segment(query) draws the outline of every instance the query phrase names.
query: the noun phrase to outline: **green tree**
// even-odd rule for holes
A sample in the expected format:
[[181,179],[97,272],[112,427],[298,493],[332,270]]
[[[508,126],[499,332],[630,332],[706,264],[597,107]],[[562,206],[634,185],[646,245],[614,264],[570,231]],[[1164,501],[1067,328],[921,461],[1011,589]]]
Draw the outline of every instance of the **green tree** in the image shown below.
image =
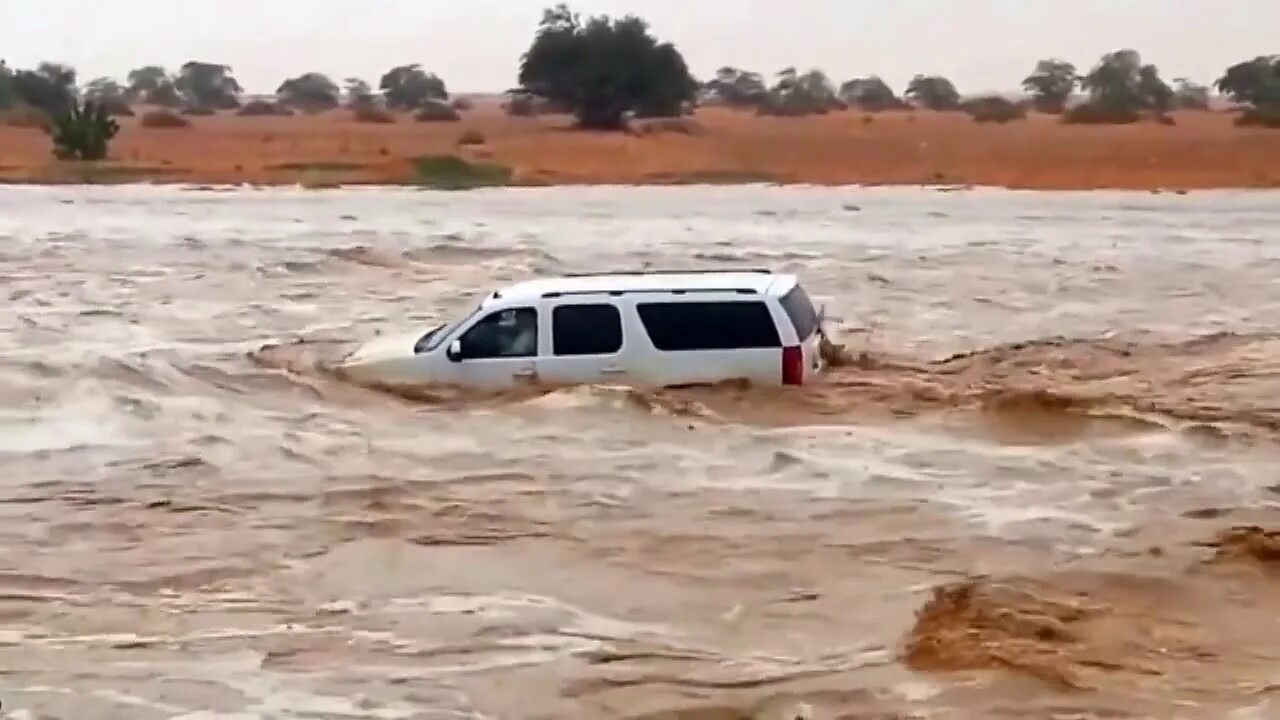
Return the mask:
[[132,101],[163,107],[177,107],[182,101],[174,80],[163,67],[152,65],[132,70],[127,77],[127,92]]
[[713,78],[703,85],[703,92],[712,98],[718,100],[731,107],[759,107],[767,99],[768,89],[759,73],[746,71],[730,66],[719,68]]
[[1174,84],[1173,106],[1179,109],[1190,110],[1210,110],[1210,90],[1205,86],[1197,84],[1185,78],[1176,78]]
[[1249,105],[1256,109],[1275,109],[1280,112],[1280,55],[1256,57],[1229,67],[1215,83],[1216,88],[1236,102]]
[[183,101],[190,107],[205,110],[219,110],[234,109],[240,106],[239,96],[244,91],[235,79],[229,66],[196,61],[189,61],[182,66],[176,79],[175,86]]
[[129,95],[126,88],[112,78],[100,77],[93,80],[86,85],[83,92],[83,97],[104,109],[108,114],[116,116],[129,116],[133,115],[129,100]]
[[1122,49],[1105,55],[1081,81],[1082,88],[1089,92],[1091,102],[1104,109],[1133,112],[1145,109],[1161,111],[1168,109],[1173,97],[1173,90],[1160,78],[1157,68],[1153,65],[1143,63],[1139,53],[1131,49]]
[[829,78],[821,70],[814,69],[802,74],[792,67],[779,71],[775,84],[769,91],[766,102],[760,110],[765,114],[796,116],[826,113],[842,105]]
[[669,43],[659,43],[649,32],[647,22],[631,14],[617,20],[601,15],[583,21],[563,4],[546,10],[532,44],[520,60],[519,83],[524,91],[565,107],[576,116],[579,126],[588,129],[623,130],[628,112],[649,116],[677,116],[695,97],[698,87],[679,51]]
[[335,108],[341,103],[341,92],[337,84],[324,74],[312,72],[285,81],[277,88],[276,95],[284,106],[308,112],[318,112]]
[[1145,107],[1161,113],[1167,112],[1172,106],[1174,98],[1174,91],[1159,75],[1157,68],[1153,65],[1148,64],[1142,66],[1139,70],[1139,81],[1138,86],[1139,94]]
[[893,109],[901,109],[906,105],[880,77],[874,75],[866,77],[852,79],[842,84],[838,92],[840,99],[848,105],[867,112],[878,112]]
[[1035,109],[1040,112],[1051,114],[1060,114],[1065,110],[1067,102],[1079,82],[1079,78],[1076,67],[1071,63],[1056,59],[1046,59],[1038,62],[1033,72],[1022,81],[1022,87],[1033,95]]
[[34,70],[20,70],[13,74],[11,82],[14,95],[25,104],[40,110],[51,117],[65,113],[74,105],[78,97],[75,69],[57,63],[43,62]]
[[960,96],[955,86],[946,77],[916,75],[909,84],[904,94],[908,98],[918,103],[929,110],[940,111],[957,109],[960,105]]
[[353,109],[362,108],[374,108],[376,104],[376,97],[369,83],[360,78],[351,77],[344,79],[344,92],[347,106]]
[[1070,110],[1064,117],[1064,121],[1074,123],[1120,124],[1140,121],[1142,111],[1147,110],[1163,113],[1173,106],[1174,90],[1160,78],[1157,68],[1150,64],[1144,64],[1139,53],[1131,49],[1121,49],[1104,55],[1081,81],[1081,87],[1090,95],[1087,102]]
[[13,87],[13,74],[3,59],[0,59],[0,110],[7,109],[13,105],[17,99]]
[[394,67],[381,77],[379,87],[383,92],[388,108],[395,110],[412,110],[422,108],[430,101],[448,99],[448,92],[444,81],[434,74],[429,74],[422,70],[418,64],[409,64]]
[[111,77],[98,77],[86,84],[83,93],[85,99],[98,102],[105,98],[115,99],[124,97],[127,89]]

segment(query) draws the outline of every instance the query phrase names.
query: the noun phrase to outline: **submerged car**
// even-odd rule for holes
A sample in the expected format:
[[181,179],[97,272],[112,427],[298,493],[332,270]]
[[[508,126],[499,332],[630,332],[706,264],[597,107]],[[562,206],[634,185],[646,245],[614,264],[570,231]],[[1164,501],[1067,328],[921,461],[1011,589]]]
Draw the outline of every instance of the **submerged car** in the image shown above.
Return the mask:
[[337,371],[356,381],[383,385],[440,384],[499,390],[523,384],[557,385],[598,384],[655,387],[702,384],[741,379],[757,385],[801,385],[824,368],[821,356],[822,319],[796,276],[764,270],[726,271],[643,271],[571,275],[520,282],[494,291],[463,318],[434,328],[378,338],[361,346],[338,363]]

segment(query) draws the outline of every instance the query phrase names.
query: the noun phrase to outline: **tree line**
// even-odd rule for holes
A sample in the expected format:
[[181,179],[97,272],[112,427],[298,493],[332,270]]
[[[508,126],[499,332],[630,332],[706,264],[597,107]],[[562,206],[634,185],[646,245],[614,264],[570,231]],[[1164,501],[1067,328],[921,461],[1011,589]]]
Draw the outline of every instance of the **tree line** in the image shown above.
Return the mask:
[[[225,110],[237,110],[245,107],[244,91],[228,65],[191,61],[172,74],[160,66],[146,66],[130,71],[124,83],[108,77],[96,78],[79,87],[76,69],[59,63],[43,62],[33,69],[12,70],[0,60],[0,109],[23,104],[58,116],[82,100],[101,105],[118,114],[127,114],[129,106],[140,104],[204,114]],[[364,79],[346,78],[343,89],[325,74],[311,72],[286,80],[276,89],[276,98],[281,107],[306,112],[317,112],[337,108],[345,102],[354,107],[384,103],[389,110],[419,110],[433,102],[447,100],[449,96],[445,83],[436,75],[425,71],[416,63],[391,68],[380,78],[378,94]]]
[[[1039,61],[1021,84],[1030,97],[1022,102],[994,96],[965,99],[950,79],[940,75],[916,75],[899,95],[877,75],[855,78],[837,86],[820,70],[783,69],[767,82],[760,73],[724,66],[707,80],[696,80],[676,46],[653,37],[645,20],[633,15],[581,17],[562,4],[547,9],[518,67],[518,86],[508,91],[508,109],[514,114],[535,114],[539,108],[573,114],[582,128],[618,131],[633,117],[679,117],[702,105],[718,104],[778,116],[802,116],[852,108],[869,113],[920,108],[937,111],[964,110],[980,121],[1011,121],[1034,111],[1059,115],[1068,123],[1131,123],[1149,117],[1170,122],[1165,114],[1176,109],[1210,109],[1211,88],[1178,77],[1171,84],[1134,49],[1121,49],[1104,55],[1085,73],[1068,61],[1052,58]],[[75,69],[49,61],[31,69],[10,69],[0,61],[0,109],[22,103],[56,117],[89,101],[113,114],[130,114],[129,106],[142,103],[202,115],[224,110],[247,110],[243,91],[228,65],[191,61],[172,73],[156,65],[132,70],[123,83],[111,78],[96,78],[79,88]],[[392,68],[380,77],[377,90],[359,78],[346,78],[341,86],[324,74],[312,72],[284,80],[276,90],[276,100],[255,112],[321,112],[345,105],[359,111],[418,111],[427,119],[450,119],[449,93],[443,79],[414,63]],[[1214,89],[1245,108],[1236,122],[1280,127],[1280,55],[1254,57],[1230,66],[1213,84]]]

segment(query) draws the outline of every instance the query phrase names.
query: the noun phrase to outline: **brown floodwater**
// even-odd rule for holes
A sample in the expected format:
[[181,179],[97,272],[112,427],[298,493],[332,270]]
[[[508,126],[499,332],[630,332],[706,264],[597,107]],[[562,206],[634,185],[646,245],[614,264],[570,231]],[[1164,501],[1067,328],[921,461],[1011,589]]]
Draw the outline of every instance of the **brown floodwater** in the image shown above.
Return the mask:
[[[796,720],[802,718],[1270,718],[1280,705],[1280,194],[1211,192],[1186,195],[803,188],[530,189],[448,194],[372,189],[324,191],[9,187],[0,190],[0,515],[0,712],[5,718],[247,720],[251,718]],[[498,284],[534,275],[643,266],[768,266],[797,272],[835,322],[839,365],[815,385],[784,391],[735,385],[655,392],[588,386],[482,397],[437,387],[393,392],[349,384],[327,367],[336,353],[367,337],[449,320]]]

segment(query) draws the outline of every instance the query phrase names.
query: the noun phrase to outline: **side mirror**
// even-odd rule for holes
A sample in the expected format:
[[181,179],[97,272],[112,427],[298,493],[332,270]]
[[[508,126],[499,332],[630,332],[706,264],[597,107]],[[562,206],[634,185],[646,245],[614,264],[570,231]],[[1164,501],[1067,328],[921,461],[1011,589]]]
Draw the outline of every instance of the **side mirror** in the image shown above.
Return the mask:
[[462,347],[460,339],[455,339],[446,347],[446,357],[453,362],[460,362],[462,359]]

